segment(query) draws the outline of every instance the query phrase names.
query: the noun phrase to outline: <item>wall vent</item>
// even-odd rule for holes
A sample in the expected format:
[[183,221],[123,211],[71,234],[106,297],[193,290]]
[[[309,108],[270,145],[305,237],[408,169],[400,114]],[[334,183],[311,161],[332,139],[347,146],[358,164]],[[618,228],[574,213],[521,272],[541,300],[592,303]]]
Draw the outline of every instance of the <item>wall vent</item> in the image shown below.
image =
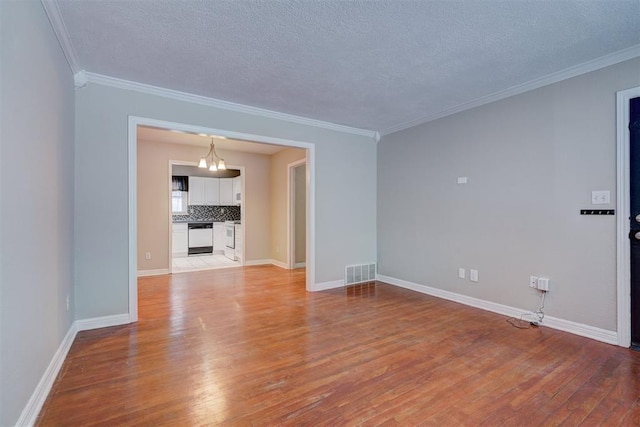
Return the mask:
[[374,281],[376,273],[376,263],[369,263],[363,264],[349,265],[345,267],[345,278],[344,282],[345,286],[366,282]]

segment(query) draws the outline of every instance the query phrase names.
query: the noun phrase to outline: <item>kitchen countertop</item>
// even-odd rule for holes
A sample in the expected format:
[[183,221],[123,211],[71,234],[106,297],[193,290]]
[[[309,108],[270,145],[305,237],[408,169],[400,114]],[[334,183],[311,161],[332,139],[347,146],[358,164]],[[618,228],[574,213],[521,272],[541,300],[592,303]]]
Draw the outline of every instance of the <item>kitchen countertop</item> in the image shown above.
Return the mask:
[[195,220],[197,221],[191,220],[174,220],[173,223],[223,223],[226,221],[222,220]]

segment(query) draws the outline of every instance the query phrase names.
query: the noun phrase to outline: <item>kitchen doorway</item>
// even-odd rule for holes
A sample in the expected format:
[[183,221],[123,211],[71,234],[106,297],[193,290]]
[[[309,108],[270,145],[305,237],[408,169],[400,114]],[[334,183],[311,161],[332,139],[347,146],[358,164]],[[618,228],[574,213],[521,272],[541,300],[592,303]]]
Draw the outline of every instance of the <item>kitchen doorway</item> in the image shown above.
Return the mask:
[[[242,205],[245,169],[243,166],[228,165],[224,171],[212,172],[205,168],[199,168],[197,162],[180,160],[169,160],[168,181],[169,206],[168,221],[170,225],[169,238],[169,269],[171,274],[243,266],[244,248],[241,229],[246,212]],[[207,191],[216,194],[198,194]]]
[[[129,116],[128,127],[128,206],[129,242],[128,246],[129,260],[128,280],[129,284],[129,317],[131,321],[137,321],[138,317],[137,303],[138,299],[138,242],[137,235],[138,227],[137,184],[138,160],[137,143],[139,126],[153,127],[185,133],[217,135],[224,138],[268,145],[278,145],[306,150],[307,169],[306,226],[306,290],[314,291],[315,264],[315,144],[266,136],[250,134],[223,129],[219,129],[133,116]],[[269,260],[253,260],[257,263],[264,263]],[[251,260],[245,261],[245,265],[251,265]]]

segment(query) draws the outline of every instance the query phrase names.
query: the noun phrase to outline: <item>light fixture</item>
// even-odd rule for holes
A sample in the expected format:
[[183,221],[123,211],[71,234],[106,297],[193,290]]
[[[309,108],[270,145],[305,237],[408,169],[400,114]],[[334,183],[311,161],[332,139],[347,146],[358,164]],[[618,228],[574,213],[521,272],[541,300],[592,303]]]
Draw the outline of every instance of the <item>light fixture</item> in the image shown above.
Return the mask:
[[226,166],[224,160],[218,156],[215,150],[215,146],[213,140],[213,136],[212,138],[209,152],[205,156],[201,158],[198,165],[199,168],[207,168],[207,158],[211,157],[210,158],[210,162],[209,169],[210,171],[225,170]]

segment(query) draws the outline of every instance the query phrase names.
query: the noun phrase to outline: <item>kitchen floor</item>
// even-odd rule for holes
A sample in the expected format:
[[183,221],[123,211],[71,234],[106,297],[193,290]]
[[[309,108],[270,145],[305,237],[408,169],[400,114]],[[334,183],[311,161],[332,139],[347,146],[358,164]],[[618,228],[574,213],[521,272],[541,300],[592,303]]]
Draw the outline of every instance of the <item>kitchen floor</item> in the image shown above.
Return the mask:
[[177,273],[194,271],[233,267],[239,267],[240,263],[237,261],[233,261],[221,254],[208,255],[194,255],[186,257],[174,257],[172,261],[172,272]]

